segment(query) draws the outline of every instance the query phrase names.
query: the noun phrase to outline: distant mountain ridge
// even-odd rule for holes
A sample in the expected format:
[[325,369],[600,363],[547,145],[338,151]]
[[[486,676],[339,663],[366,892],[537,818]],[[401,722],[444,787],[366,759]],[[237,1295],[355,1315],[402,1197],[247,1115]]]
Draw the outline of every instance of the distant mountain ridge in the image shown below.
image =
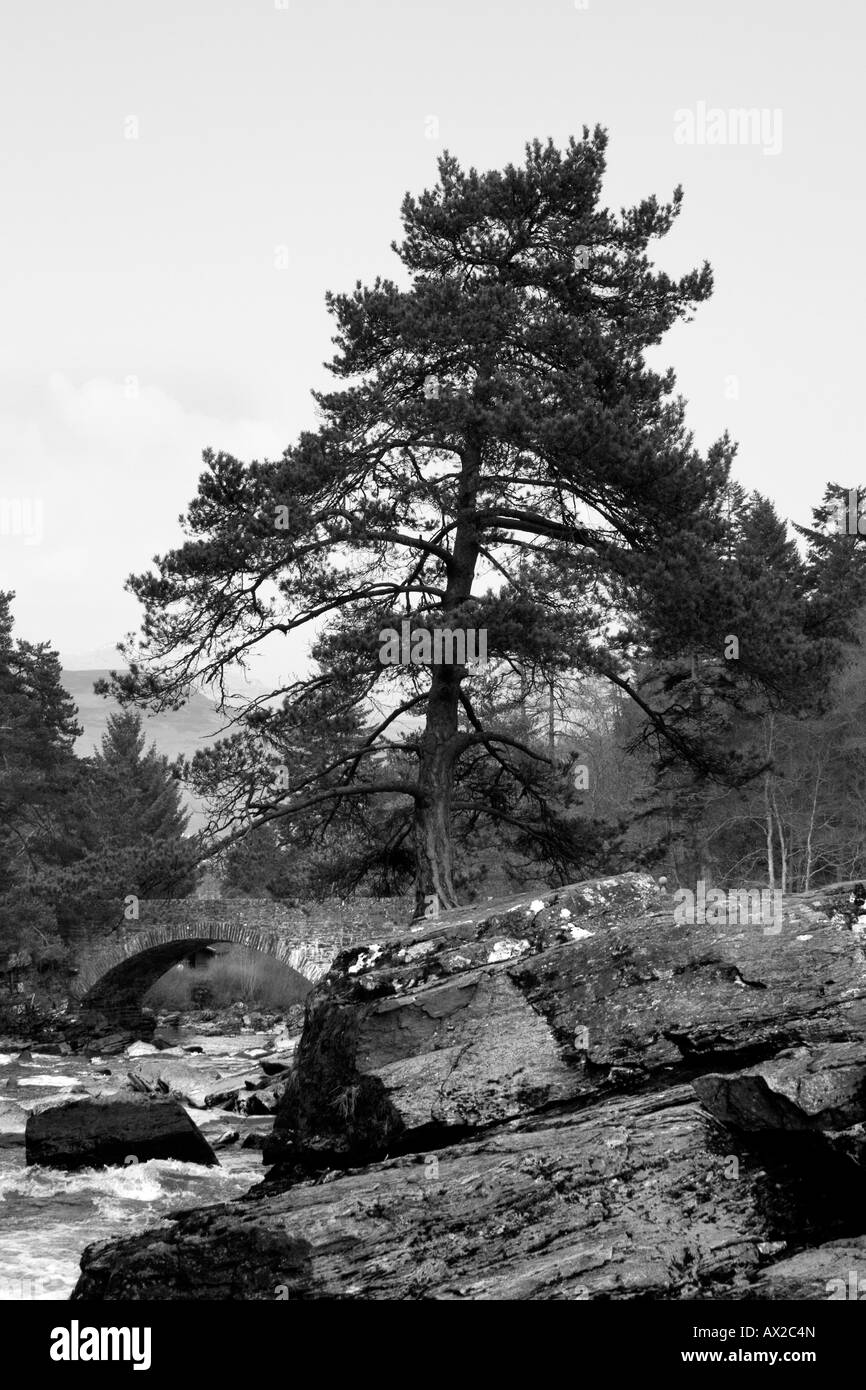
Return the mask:
[[[180,753],[191,757],[194,752],[214,742],[226,721],[217,711],[213,703],[201,694],[193,694],[183,709],[155,714],[144,712],[144,726],[148,743],[155,743],[159,751],[173,761]],[[106,669],[71,671],[63,669],[62,684],[78,706],[78,721],[84,731],[76,742],[75,751],[80,756],[89,756],[100,744],[110,715],[121,708],[115,700],[95,694],[93,688],[97,680],[108,678],[110,672]]]

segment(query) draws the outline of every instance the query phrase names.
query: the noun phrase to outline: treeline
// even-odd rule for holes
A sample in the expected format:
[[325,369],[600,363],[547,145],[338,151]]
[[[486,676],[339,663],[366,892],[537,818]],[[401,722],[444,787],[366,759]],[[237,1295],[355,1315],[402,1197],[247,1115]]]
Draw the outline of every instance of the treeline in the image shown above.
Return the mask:
[[[610,822],[623,817],[627,825],[620,844],[630,865],[646,863],[678,885],[765,886],[798,893],[837,880],[866,878],[866,553],[861,536],[840,530],[838,507],[848,490],[830,484],[810,526],[794,525],[803,547],[787,536],[786,527],[766,498],[734,492],[730,565],[764,584],[762,607],[771,636],[750,652],[748,625],[731,621],[727,656],[697,647],[673,660],[644,662],[637,686],[657,714],[685,736],[684,757],[661,737],[658,723],[606,682],[564,682],[556,688],[557,744],[570,744],[588,766],[586,809]],[[756,678],[732,699],[734,664],[749,658]],[[773,667],[792,670],[794,679],[773,680]]]
[[133,710],[111,715],[101,748],[88,757],[76,757],[73,746],[81,731],[72,699],[63,688],[59,658],[47,642],[34,645],[13,636],[12,593],[0,593],[0,964],[8,971],[18,966],[61,964],[78,933],[112,928],[107,903],[130,893],[170,896],[183,895],[195,886],[196,843],[189,837],[180,784],[165,759],[145,746],[141,715]]

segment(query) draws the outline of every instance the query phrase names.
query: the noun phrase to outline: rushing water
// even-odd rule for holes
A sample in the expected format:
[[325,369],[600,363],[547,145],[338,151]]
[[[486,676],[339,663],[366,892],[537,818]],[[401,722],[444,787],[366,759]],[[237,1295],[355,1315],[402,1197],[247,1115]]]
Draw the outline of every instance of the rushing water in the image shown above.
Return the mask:
[[[172,1210],[230,1199],[248,1190],[264,1174],[259,1150],[240,1148],[239,1143],[218,1151],[219,1169],[165,1159],[110,1169],[84,1169],[70,1173],[47,1167],[26,1166],[23,1142],[0,1148],[0,1301],[31,1299],[66,1299],[77,1281],[81,1252],[91,1242],[133,1233],[163,1221]],[[77,1057],[40,1056],[37,1050],[30,1061],[19,1062],[16,1056],[0,1055],[0,1098],[24,1102],[72,1092],[73,1085],[95,1094],[106,1081],[98,1069],[110,1065],[121,1076],[132,1063],[122,1058],[100,1063]],[[211,1142],[227,1128],[239,1130],[241,1135],[270,1128],[270,1119],[251,1119],[221,1111],[187,1111]],[[216,1053],[220,1040],[214,1039],[207,1053]],[[231,1048],[230,1058],[237,1060],[237,1048]]]

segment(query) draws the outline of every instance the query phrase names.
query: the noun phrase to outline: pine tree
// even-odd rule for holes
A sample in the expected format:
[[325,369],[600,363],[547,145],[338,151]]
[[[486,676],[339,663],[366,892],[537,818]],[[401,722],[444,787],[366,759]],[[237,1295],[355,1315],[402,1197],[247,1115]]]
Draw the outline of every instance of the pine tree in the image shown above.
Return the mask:
[[68,829],[76,779],[77,764],[72,749],[80,730],[75,721],[75,705],[62,687],[59,657],[46,643],[35,645],[13,638],[11,604],[15,594],[0,592],[0,941],[7,948],[30,951],[43,957],[54,949],[56,920],[52,905],[39,895],[38,886],[44,867],[59,862]]
[[565,776],[550,752],[479,716],[486,672],[457,662],[391,665],[382,662],[384,634],[409,619],[413,633],[442,629],[483,631],[496,669],[531,666],[547,684],[568,671],[603,677],[637,702],[655,735],[688,761],[707,757],[694,730],[645,698],[636,684],[636,650],[678,662],[697,648],[721,662],[732,605],[740,622],[753,619],[736,570],[725,564],[725,499],[733,448],[725,437],[702,457],[694,448],[672,375],[651,371],[643,354],[711,293],[708,265],[675,281],[650,264],[649,244],[669,231],[682,206],[680,188],[666,205],[651,197],[617,215],[600,205],[607,135],[586,130],[563,151],[535,141],[521,166],[480,174],[444,154],[435,188],[403,202],[404,241],[395,246],[409,285],[384,280],[326,299],[337,326],[332,372],[347,385],[316,396],[323,422],[276,461],[244,465],[229,455],[205,452],[206,469],[187,515],[188,542],[129,584],[145,607],[142,642],[129,650],[130,674],[114,679],[115,694],[160,708],[180,701],[196,679],[221,687],[225,671],[262,643],[315,622],[325,625],[313,648],[313,672],[272,693],[280,712],[256,699],[234,713],[261,751],[279,742],[279,725],[294,738],[288,783],[242,766],[251,744],[235,739],[208,764],[213,784],[218,763],[240,819],[258,825],[380,795],[411,809],[417,914],[432,897],[444,908],[456,905],[454,845],[480,817],[533,843],[556,864],[582,862],[587,837],[572,833]]
[[159,754],[154,743],[147,749],[142,717],[138,711],[122,710],[110,715],[100,748],[93,757],[92,804],[97,817],[100,840],[104,845],[131,846],[144,840],[165,841],[180,839],[188,830],[189,816],[182,804],[180,781],[173,775],[167,758]]
[[189,816],[183,806],[179,776],[153,744],[148,749],[139,711],[122,710],[109,716],[106,731],[92,758],[80,762],[78,793],[79,824],[76,840],[52,889],[62,896],[61,924],[68,933],[84,920],[91,926],[116,924],[116,900],[131,894],[142,896],[186,896],[195,885],[194,865],[198,851],[197,840],[186,836]]

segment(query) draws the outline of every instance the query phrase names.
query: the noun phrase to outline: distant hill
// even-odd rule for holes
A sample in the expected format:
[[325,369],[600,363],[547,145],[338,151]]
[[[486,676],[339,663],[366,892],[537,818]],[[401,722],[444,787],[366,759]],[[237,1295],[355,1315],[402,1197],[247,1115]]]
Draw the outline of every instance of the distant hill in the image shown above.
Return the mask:
[[[194,694],[181,710],[155,714],[144,713],[144,725],[148,746],[153,742],[160,753],[173,760],[181,754],[189,757],[215,741],[225,721],[218,713],[210,700],[200,694]],[[89,756],[100,743],[107,726],[108,716],[119,709],[117,702],[95,694],[93,688],[96,681],[109,675],[108,669],[74,670],[63,669],[62,683],[78,707],[78,722],[85,730],[74,745],[77,756]],[[201,804],[194,798],[184,793],[186,803],[191,812],[190,830],[199,829],[203,823]]]

